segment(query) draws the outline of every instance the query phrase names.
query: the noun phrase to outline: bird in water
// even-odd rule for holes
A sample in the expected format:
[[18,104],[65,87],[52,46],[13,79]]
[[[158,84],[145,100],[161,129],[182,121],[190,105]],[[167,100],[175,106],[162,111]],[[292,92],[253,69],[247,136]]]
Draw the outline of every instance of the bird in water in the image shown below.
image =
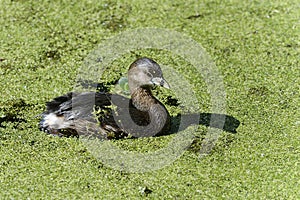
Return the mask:
[[81,93],[71,92],[65,95],[57,97],[46,104],[46,111],[41,115],[42,119],[39,125],[40,130],[53,135],[64,136],[90,136],[103,139],[122,138],[129,136],[138,137],[147,137],[160,135],[167,132],[170,128],[170,116],[164,105],[152,95],[151,90],[154,86],[161,86],[169,89],[169,85],[163,77],[162,71],[159,65],[151,59],[147,58],[139,58],[130,65],[128,72],[128,84],[131,97],[130,99],[120,95],[103,92],[85,92]]

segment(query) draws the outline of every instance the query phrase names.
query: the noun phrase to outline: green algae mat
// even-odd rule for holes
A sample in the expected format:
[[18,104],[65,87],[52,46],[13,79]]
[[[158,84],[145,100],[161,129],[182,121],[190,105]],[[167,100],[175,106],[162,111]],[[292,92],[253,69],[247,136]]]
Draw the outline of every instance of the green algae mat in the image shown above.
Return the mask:
[[[300,44],[300,1],[211,1],[143,1],[139,0],[125,1],[66,1],[2,0],[0,4],[0,193],[0,199],[300,199],[300,193]],[[78,88],[78,80],[92,78],[85,83],[92,89],[98,88],[110,91],[124,90],[124,84],[115,88],[114,84],[124,75],[131,62],[142,56],[153,58],[161,65],[171,86],[170,90],[155,88],[153,92],[166,106],[172,117],[174,126],[179,126],[185,117],[200,122],[172,128],[172,133],[157,137],[103,141],[89,140],[73,137],[55,137],[38,130],[40,115],[45,109],[45,103],[53,98]],[[116,55],[98,77],[93,69],[99,72],[100,66],[110,55]]]

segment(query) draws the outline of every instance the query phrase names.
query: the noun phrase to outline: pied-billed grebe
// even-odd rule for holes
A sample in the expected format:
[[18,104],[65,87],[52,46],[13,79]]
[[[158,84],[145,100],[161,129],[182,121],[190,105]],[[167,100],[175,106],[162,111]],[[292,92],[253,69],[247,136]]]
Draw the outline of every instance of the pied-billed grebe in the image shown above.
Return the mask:
[[130,135],[137,137],[145,137],[158,135],[168,131],[170,127],[170,116],[165,106],[154,97],[151,92],[151,88],[156,85],[169,88],[169,85],[163,77],[162,71],[159,65],[154,61],[148,58],[139,58],[130,65],[128,72],[128,82],[131,98],[129,99],[120,95],[101,92],[70,93],[58,97],[47,103],[47,109],[42,115],[42,119],[40,123],[40,130],[44,131],[50,134],[64,136],[77,135],[75,136],[85,135],[89,136],[91,135],[102,138],[118,138]]

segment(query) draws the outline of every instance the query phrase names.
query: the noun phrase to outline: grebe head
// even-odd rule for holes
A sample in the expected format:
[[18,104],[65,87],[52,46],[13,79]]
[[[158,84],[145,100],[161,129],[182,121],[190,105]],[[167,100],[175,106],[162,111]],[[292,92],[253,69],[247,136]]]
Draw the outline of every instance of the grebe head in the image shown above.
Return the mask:
[[161,69],[159,65],[154,61],[148,58],[140,58],[133,62],[130,66],[128,73],[128,81],[129,87],[131,94],[136,88],[150,87],[150,88],[155,85],[162,86],[160,87],[170,88],[170,87],[167,81],[163,78],[163,74]]

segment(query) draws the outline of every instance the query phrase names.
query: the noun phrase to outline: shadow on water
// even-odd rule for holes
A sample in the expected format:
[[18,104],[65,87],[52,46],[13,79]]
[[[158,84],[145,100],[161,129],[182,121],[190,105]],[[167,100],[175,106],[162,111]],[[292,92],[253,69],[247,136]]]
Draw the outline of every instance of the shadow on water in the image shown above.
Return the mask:
[[17,128],[17,125],[20,123],[25,122],[27,121],[23,119],[18,117],[15,115],[8,115],[4,116],[1,116],[0,119],[0,127],[2,128],[6,128],[6,125],[2,122],[9,123],[17,123],[12,127]]
[[[233,117],[225,114],[207,113],[192,113],[194,114],[189,114],[179,115],[175,117],[171,118],[172,122],[171,134],[178,132],[178,131],[186,129],[188,126],[193,125],[203,125],[208,127],[220,129],[227,132],[233,133],[237,133],[236,129],[240,126],[240,121]],[[185,123],[181,124],[180,123],[181,119],[185,119]],[[194,121],[197,120],[198,122]]]

